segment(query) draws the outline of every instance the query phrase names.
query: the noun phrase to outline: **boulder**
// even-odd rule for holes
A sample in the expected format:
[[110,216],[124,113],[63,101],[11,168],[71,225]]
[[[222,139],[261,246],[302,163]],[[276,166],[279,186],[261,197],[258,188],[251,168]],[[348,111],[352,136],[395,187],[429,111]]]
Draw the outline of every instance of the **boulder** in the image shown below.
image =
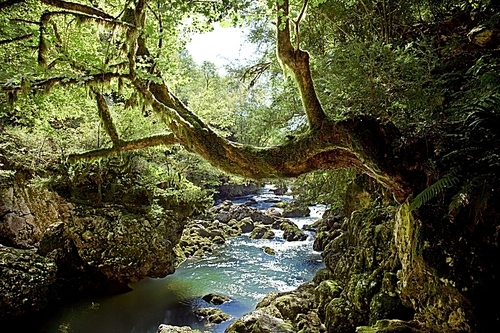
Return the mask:
[[255,227],[254,222],[251,217],[246,217],[236,223],[236,227],[237,225],[241,230],[242,233],[246,233],[251,232],[254,228]]
[[187,326],[175,326],[163,324],[160,324],[156,332],[157,333],[211,333],[207,331],[205,331],[193,330],[193,329]]
[[314,309],[315,305],[314,289],[316,285],[313,281],[302,285],[297,289],[293,291],[280,293],[274,292],[268,294],[257,305],[255,310],[232,323],[226,331],[231,333],[277,332],[325,333],[326,330],[316,310]]
[[212,293],[211,293],[202,297],[203,300],[211,304],[216,305],[220,305],[225,303],[231,301],[231,299],[223,295]]
[[310,215],[310,211],[309,207],[305,205],[300,205],[295,203],[291,203],[285,206],[283,211],[282,216],[288,218],[301,217],[305,217]]
[[283,195],[287,193],[288,189],[288,187],[286,186],[278,186],[280,187],[275,187],[277,188],[270,190],[276,195]]
[[147,214],[135,214],[118,205],[110,205],[98,208],[90,208],[80,207],[76,212],[76,216],[70,221],[67,229],[70,237],[75,245],[78,254],[85,264],[99,271],[109,280],[122,285],[141,280],[146,277],[163,277],[174,272],[176,259],[174,247],[179,241],[185,221],[164,213],[160,216]]
[[276,254],[274,249],[270,247],[266,246],[263,246],[262,248],[265,253],[271,256],[275,256],[275,254]]
[[302,241],[307,239],[307,235],[301,230],[292,222],[288,220],[284,220],[280,225],[280,229],[284,231],[283,238],[288,241]]
[[22,315],[31,312],[35,312],[44,308],[55,296],[55,287],[57,267],[54,261],[48,258],[40,256],[32,251],[28,250],[17,249],[0,245],[0,320]]
[[231,316],[225,313],[221,310],[217,308],[201,308],[194,310],[194,314],[195,314],[199,317],[203,318],[210,324],[219,324],[228,320],[232,318]]
[[225,330],[225,333],[253,333],[257,332],[282,333],[293,333],[297,332],[293,326],[282,319],[267,314],[261,310],[256,310],[244,316],[233,323]]
[[273,239],[275,236],[274,232],[273,232],[269,226],[259,225],[257,226],[256,226],[252,232],[249,237],[252,239]]

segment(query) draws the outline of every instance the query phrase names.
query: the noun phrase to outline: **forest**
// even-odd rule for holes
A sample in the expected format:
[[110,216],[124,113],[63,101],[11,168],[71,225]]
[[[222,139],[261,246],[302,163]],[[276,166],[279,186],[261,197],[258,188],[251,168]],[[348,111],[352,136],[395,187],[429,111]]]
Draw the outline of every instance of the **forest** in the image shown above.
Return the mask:
[[[0,3],[0,235],[0,291],[0,321],[24,317],[62,299],[89,293],[101,294],[123,292],[129,282],[172,274],[179,261],[178,245],[188,223],[224,198],[221,188],[233,187],[243,189],[269,184],[290,189],[300,205],[324,204],[329,210],[315,232],[326,268],[314,277],[310,301],[285,306],[277,298],[262,309],[257,321],[235,321],[226,332],[491,332],[500,329],[500,305],[485,303],[500,296],[500,193],[500,4],[491,0],[279,0],[275,1],[191,0],[5,0]],[[251,58],[234,60],[222,68],[211,62],[196,63],[186,47],[193,35],[212,31],[217,26],[242,29],[255,51]],[[33,291],[22,291],[27,282],[13,283],[15,269],[30,282],[30,267],[43,267]],[[100,254],[105,252],[137,262],[134,269]],[[148,260],[160,251],[164,255],[159,268]],[[139,244],[132,249],[115,249],[115,242]],[[308,318],[319,325],[307,326],[298,314]],[[106,224],[107,236],[95,231]],[[124,227],[132,236],[117,236]],[[144,219],[154,230],[141,228]],[[15,266],[29,259],[28,268]]]

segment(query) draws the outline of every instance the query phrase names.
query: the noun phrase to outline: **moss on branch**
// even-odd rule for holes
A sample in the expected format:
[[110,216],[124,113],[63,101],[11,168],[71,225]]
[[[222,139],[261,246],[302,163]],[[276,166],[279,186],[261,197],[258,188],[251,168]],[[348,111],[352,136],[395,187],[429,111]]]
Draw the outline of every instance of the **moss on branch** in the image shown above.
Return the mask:
[[72,154],[68,156],[69,162],[75,162],[79,160],[92,159],[98,158],[107,157],[119,152],[137,150],[151,147],[162,146],[168,146],[173,145],[179,143],[179,140],[171,133],[169,134],[155,135],[139,139],[127,141],[121,141],[119,145],[114,145],[113,147],[97,149],[79,153]]

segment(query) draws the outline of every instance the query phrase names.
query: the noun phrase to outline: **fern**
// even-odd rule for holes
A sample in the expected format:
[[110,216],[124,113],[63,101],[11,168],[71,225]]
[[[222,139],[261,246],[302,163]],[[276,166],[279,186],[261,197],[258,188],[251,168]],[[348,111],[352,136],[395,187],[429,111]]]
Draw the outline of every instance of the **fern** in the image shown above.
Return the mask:
[[424,190],[414,198],[410,205],[410,210],[412,211],[417,209],[437,196],[442,193],[448,188],[452,187],[458,184],[459,180],[456,174],[457,173],[453,171],[447,174],[443,177]]

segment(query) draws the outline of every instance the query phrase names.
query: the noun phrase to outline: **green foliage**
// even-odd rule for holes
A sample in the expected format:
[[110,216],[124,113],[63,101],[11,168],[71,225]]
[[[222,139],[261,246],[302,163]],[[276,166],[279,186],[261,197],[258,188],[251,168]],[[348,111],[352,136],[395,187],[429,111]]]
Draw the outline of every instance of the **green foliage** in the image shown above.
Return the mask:
[[447,174],[420,193],[414,198],[410,205],[410,210],[412,211],[417,209],[421,206],[425,204],[439,195],[443,193],[448,189],[454,186],[460,182],[455,172],[451,173]]
[[319,171],[298,177],[293,184],[293,193],[296,200],[308,204],[324,203],[334,210],[342,210],[345,204],[347,190],[349,185],[355,179],[356,175],[355,171],[347,169],[341,170]]
[[468,207],[474,212],[474,221],[479,220],[490,198],[495,195],[500,185],[498,174],[500,167],[500,134],[498,130],[500,123],[500,98],[495,95],[473,104],[460,107],[460,111],[467,115],[467,116],[457,134],[451,135],[447,154],[440,158],[441,168],[450,172],[418,195],[411,204],[411,209],[416,209],[440,194],[451,194],[449,209],[450,214],[455,215],[462,209]]

